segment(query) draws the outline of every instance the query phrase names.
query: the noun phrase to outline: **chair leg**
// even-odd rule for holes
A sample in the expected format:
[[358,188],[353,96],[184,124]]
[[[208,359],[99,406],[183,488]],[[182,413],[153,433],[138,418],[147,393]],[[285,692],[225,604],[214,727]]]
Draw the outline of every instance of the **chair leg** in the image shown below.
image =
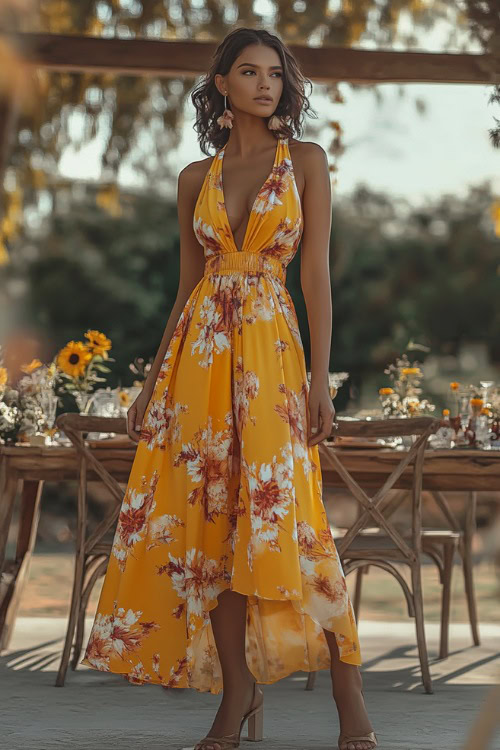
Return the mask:
[[83,556],[77,556],[75,563],[75,570],[70,611],[67,627],[64,647],[57,676],[54,685],[60,687],[64,686],[65,678],[70,658],[72,644],[80,606],[81,594],[83,582]]
[[440,631],[440,642],[439,659],[443,659],[447,657],[449,653],[449,627],[452,577],[454,556],[456,544],[446,543],[443,546],[443,569],[442,592],[441,618]]
[[80,457],[80,464],[78,494],[78,503],[75,560],[73,586],[69,617],[67,627],[65,642],[58,672],[54,686],[60,687],[64,686],[65,678],[70,658],[73,639],[81,604],[85,573],[85,540],[87,516],[86,499],[86,484],[87,478],[85,457]]
[[87,584],[84,586],[79,608],[73,654],[71,661],[71,667],[73,671],[76,670],[81,656],[84,632],[85,624],[85,616],[89,599],[97,579],[104,574],[109,561],[108,556],[98,555],[91,560],[86,562],[86,574],[88,578]]
[[359,617],[359,611],[360,609],[363,574],[367,573],[369,569],[369,566],[361,566],[356,569],[355,588],[353,598],[353,609],[355,617],[356,622],[358,625]]
[[85,617],[88,599],[88,595],[86,596],[84,591],[81,599],[76,623],[76,633],[73,646],[73,653],[70,664],[73,671],[75,671],[79,662],[82,648],[85,623]]
[[478,628],[478,622],[473,575],[472,550],[472,539],[476,526],[476,512],[477,492],[471,492],[469,498],[466,509],[466,513],[464,533],[461,540],[460,549],[462,560],[465,589],[467,601],[469,617],[474,645],[480,645],[480,640]]
[[471,545],[464,538],[462,548],[462,563],[466,596],[467,600],[468,611],[474,645],[480,645],[480,640],[478,628],[478,622],[473,575]]
[[314,671],[308,673],[308,677],[306,685],[305,690],[313,690],[316,679],[316,672]]
[[433,690],[429,666],[425,632],[424,623],[423,601],[421,575],[420,560],[411,564],[412,586],[414,607],[415,611],[415,619],[417,643],[423,683],[426,693],[432,694]]

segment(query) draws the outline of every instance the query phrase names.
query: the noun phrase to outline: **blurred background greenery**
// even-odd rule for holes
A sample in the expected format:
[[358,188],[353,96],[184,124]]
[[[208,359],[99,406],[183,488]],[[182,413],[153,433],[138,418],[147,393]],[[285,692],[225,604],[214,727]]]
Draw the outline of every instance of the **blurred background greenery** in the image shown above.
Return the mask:
[[[497,264],[500,244],[487,217],[493,200],[491,189],[485,185],[472,189],[464,199],[448,196],[426,206],[394,205],[389,196],[361,188],[334,203],[331,243],[331,276],[334,317],[331,370],[350,372],[350,381],[338,393],[338,410],[347,406],[350,396],[356,405],[362,401],[376,397],[378,387],[389,382],[383,372],[385,365],[413,339],[431,350],[409,353],[421,360],[439,361],[439,367],[430,370],[426,384],[427,392],[444,404],[449,381],[461,370],[464,353],[475,346],[471,375],[487,376],[483,366],[500,360],[500,277]],[[9,314],[18,329],[29,331],[49,356],[69,340],[80,337],[87,328],[103,330],[112,340],[115,360],[108,381],[110,385],[130,386],[134,377],[127,365],[136,357],[154,357],[176,294],[179,272],[179,238],[175,203],[167,203],[153,192],[120,196],[124,212],[115,218],[97,205],[95,191],[88,187],[85,198],[68,204],[63,212],[53,211],[49,231],[36,241],[25,239],[1,271],[7,289],[21,282],[24,293],[10,302]],[[300,287],[300,249],[287,271],[287,283],[298,313],[305,352],[309,358],[309,339],[306,311]]]

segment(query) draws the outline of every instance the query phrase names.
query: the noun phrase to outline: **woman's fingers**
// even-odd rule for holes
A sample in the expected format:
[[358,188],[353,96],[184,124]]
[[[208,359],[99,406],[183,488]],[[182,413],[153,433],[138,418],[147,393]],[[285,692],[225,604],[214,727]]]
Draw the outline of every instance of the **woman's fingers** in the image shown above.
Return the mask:
[[317,409],[317,416],[315,420],[316,407],[311,404],[311,427],[310,429],[311,435],[307,445],[312,446],[331,436],[335,412],[331,399],[320,399]]
[[132,405],[127,413],[127,431],[130,438],[136,442],[139,442],[140,436],[141,425],[138,420],[137,409],[136,405]]

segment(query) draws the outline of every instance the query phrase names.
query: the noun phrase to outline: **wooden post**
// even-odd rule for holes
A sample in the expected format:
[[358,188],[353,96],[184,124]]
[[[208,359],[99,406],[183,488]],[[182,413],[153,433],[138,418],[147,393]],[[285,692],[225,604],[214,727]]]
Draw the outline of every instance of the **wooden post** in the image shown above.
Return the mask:
[[0,186],[2,186],[4,169],[7,163],[10,145],[16,119],[16,107],[12,98],[8,97],[4,97],[0,99]]

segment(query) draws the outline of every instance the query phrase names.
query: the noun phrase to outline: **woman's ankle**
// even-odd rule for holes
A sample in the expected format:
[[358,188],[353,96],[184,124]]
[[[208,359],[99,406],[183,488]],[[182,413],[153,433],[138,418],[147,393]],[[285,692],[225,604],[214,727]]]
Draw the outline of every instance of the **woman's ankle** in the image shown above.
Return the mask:
[[253,685],[256,680],[252,673],[247,670],[243,669],[238,672],[234,672],[229,676],[223,679],[224,691],[232,691],[236,689],[240,688],[246,685]]
[[363,680],[359,668],[353,665],[349,665],[350,669],[340,668],[342,669],[336,669],[337,665],[333,665],[332,669],[330,670],[333,695],[337,694],[341,696],[348,692],[354,691],[359,693],[363,688]]

